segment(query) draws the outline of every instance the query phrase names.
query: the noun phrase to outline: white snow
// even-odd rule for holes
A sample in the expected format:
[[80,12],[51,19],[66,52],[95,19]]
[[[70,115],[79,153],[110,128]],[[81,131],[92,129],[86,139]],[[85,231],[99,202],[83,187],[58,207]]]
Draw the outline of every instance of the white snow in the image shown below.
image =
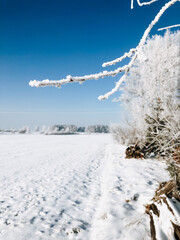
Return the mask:
[[[172,222],[178,225],[179,225],[180,221],[180,211],[179,206],[180,206],[179,202],[175,199],[172,199],[166,198],[167,202],[169,206],[173,211],[173,213],[168,209],[167,204],[165,204],[161,199],[160,202],[157,204],[156,202],[155,204],[157,207],[159,211],[159,217],[157,217],[154,213],[153,216],[154,222],[156,230],[156,236],[157,240],[163,240],[165,239],[176,240],[175,236],[174,235],[174,229],[172,223]],[[162,197],[166,197],[165,195]]]
[[168,180],[168,174],[165,170],[165,163],[155,160],[145,160],[125,159],[125,147],[117,144],[113,142],[110,135],[88,135],[46,136],[45,135],[0,135],[0,240],[41,240],[39,239],[48,240],[52,239],[61,240],[65,239],[92,240],[133,240],[150,239],[149,218],[145,213],[144,204],[149,203],[160,181]]

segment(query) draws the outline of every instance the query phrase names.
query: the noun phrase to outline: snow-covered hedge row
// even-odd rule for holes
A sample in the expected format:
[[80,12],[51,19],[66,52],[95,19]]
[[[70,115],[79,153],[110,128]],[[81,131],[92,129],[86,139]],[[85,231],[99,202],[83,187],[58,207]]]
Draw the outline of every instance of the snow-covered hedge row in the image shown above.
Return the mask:
[[64,124],[64,125],[42,126],[41,130],[37,125],[34,130],[30,131],[30,128],[28,127],[24,127],[18,130],[16,129],[0,129],[0,132],[1,134],[6,133],[12,134],[17,133],[21,134],[34,133],[39,133],[49,135],[58,135],[65,134],[84,133],[109,133],[109,126],[107,125],[93,125],[85,127],[83,126],[77,127],[79,126],[74,125],[70,125]]

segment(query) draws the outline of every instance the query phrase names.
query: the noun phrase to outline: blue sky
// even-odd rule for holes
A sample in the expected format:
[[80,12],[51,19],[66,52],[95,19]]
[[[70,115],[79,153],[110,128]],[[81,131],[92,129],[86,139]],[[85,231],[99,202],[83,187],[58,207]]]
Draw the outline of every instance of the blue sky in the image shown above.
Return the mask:
[[[59,89],[51,87],[45,88],[31,88],[28,84],[29,81],[35,79],[40,80],[48,78],[51,79],[61,79],[68,75],[80,75],[93,73],[105,70],[101,66],[103,62],[111,60],[118,57],[131,48],[136,46],[143,33],[162,5],[167,1],[161,0],[149,6],[139,7],[135,2],[133,11],[130,8],[130,0],[31,0],[0,0],[0,118],[0,128],[20,127],[24,125],[43,125],[62,124],[64,123],[81,125],[118,123],[123,121],[125,113],[119,103],[112,102],[112,99],[120,93],[118,93],[110,99],[102,102],[98,101],[97,97],[111,89],[119,77],[103,79],[96,81],[89,81],[81,85],[77,83],[63,86]],[[180,4],[177,3],[169,9],[154,28],[152,34],[157,33],[157,28],[179,23],[180,18],[179,14]],[[114,69],[114,67],[108,67],[108,69]]]

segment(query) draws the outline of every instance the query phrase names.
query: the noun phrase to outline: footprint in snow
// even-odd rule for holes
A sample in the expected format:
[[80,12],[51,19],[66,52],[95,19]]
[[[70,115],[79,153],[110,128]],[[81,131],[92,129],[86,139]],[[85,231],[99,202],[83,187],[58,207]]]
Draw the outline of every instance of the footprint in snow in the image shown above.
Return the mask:
[[66,233],[67,235],[76,234],[76,235],[80,232],[80,228],[74,228],[70,229],[66,229]]
[[98,219],[106,220],[108,218],[107,213],[105,213]]
[[137,193],[135,194],[134,195],[131,199],[131,200],[136,201],[139,199],[139,194]]

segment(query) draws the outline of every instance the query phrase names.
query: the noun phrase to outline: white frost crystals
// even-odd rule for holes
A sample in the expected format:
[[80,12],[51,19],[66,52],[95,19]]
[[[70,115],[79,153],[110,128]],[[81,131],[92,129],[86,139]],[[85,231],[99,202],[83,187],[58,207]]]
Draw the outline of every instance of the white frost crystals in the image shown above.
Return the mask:
[[[137,138],[143,142],[153,138],[153,145],[157,139],[158,144],[164,152],[170,151],[168,150],[172,148],[172,142],[179,142],[178,137],[180,133],[179,95],[180,93],[180,31],[172,33],[168,31],[163,36],[157,35],[147,40],[146,44],[142,48],[143,53],[147,57],[147,61],[142,62],[137,58],[127,78],[126,83],[122,85],[121,89],[122,93],[118,100],[124,103],[124,107],[129,113],[129,120],[132,121],[131,126],[137,133]],[[159,127],[156,134],[156,127]],[[161,118],[161,123],[157,120]],[[152,131],[152,125],[154,126]],[[155,135],[152,137],[152,133]]]
[[[145,5],[149,5],[157,1],[159,0],[152,0],[148,2],[142,2],[142,3],[138,0],[137,1],[138,5],[141,6]],[[134,7],[133,5],[134,1],[132,0],[131,1],[131,9],[135,8]]]
[[[54,86],[59,87],[64,84],[76,82],[82,83],[85,81],[94,79],[97,80],[97,79],[109,76],[114,76],[122,72],[124,72],[123,76],[118,81],[113,89],[107,93],[98,97],[99,100],[102,100],[107,99],[113,94],[118,91],[122,83],[125,81],[128,74],[135,62],[136,58],[140,56],[141,54],[140,58],[142,59],[142,53],[141,55],[142,48],[145,43],[150,32],[153,27],[159,20],[166,10],[177,2],[179,2],[180,0],[172,0],[168,2],[163,6],[145,31],[139,43],[136,48],[130,49],[129,53],[125,53],[122,57],[116,59],[116,60],[109,62],[103,64],[103,68],[104,67],[115,64],[122,61],[123,60],[128,57],[128,58],[132,57],[128,64],[118,68],[113,71],[104,71],[99,73],[82,76],[75,76],[75,77],[68,75],[65,79],[57,80],[48,80],[48,79],[41,81],[30,81],[29,84],[32,87],[37,87]],[[137,0],[138,5],[140,6],[145,5],[149,5],[154,2],[157,0],[153,0],[148,2],[139,3],[141,1]],[[131,8],[133,5],[133,0],[131,2]]]

